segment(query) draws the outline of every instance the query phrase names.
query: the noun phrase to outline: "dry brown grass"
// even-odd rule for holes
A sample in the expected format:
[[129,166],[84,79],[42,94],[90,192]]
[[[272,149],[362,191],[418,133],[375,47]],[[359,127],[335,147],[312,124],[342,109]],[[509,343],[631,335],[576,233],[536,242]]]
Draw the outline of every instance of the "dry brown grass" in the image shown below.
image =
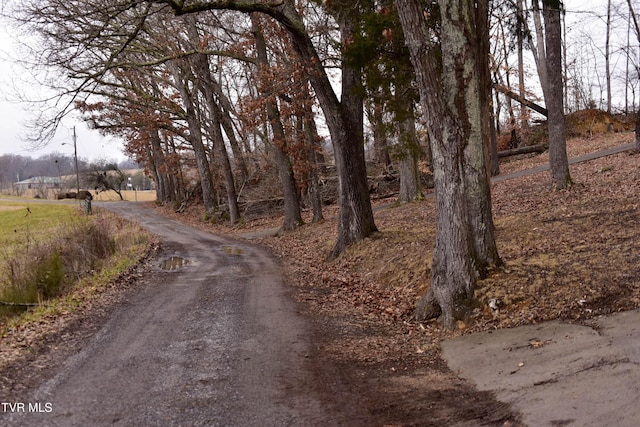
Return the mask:
[[[149,202],[156,200],[156,194],[155,190],[140,191],[124,190],[122,192],[124,200],[128,201]],[[93,191],[94,196],[94,200],[99,201],[119,201],[120,199],[116,193],[112,191],[107,191],[105,192],[101,192],[97,194]]]

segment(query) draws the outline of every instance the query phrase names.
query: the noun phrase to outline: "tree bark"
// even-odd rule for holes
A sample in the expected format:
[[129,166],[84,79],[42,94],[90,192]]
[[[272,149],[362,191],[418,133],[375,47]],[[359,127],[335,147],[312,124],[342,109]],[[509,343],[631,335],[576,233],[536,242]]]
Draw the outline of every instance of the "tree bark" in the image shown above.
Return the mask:
[[[303,223],[301,213],[299,199],[291,163],[286,152],[286,136],[277,105],[273,94],[260,93],[260,95],[267,98],[266,106],[267,114],[274,138],[273,144],[279,176],[283,190],[284,204],[284,220],[282,228],[286,231],[295,229]],[[254,35],[258,62],[259,66],[265,67],[269,66],[268,61],[266,45],[258,20],[258,18],[255,14],[251,14],[252,28]]]
[[185,109],[186,120],[189,127],[189,141],[194,151],[200,179],[203,196],[203,203],[205,210],[205,215],[208,219],[217,208],[215,200],[215,196],[212,177],[206,148],[203,142],[201,124],[198,119],[195,106],[192,99],[193,95],[189,92],[183,80],[183,74],[178,64],[171,62],[168,65],[172,72],[174,78],[174,82],[181,96]]
[[397,0],[396,4],[415,70],[422,105],[427,117],[432,148],[437,219],[436,240],[432,262],[431,285],[427,293],[419,302],[416,311],[416,318],[423,319],[440,315],[443,325],[448,328],[454,328],[457,320],[465,319],[471,311],[476,275],[473,269],[472,243],[470,232],[464,174],[466,170],[465,150],[470,141],[471,126],[469,120],[467,84],[476,72],[476,61],[469,45],[475,38],[475,34],[469,32],[470,7],[474,3],[467,0],[457,1],[439,0],[442,19],[441,35],[442,69],[434,60],[434,48],[429,41],[431,37],[419,0]]
[[546,61],[547,90],[545,94],[545,101],[549,112],[548,119],[550,171],[552,184],[556,189],[563,189],[570,186],[572,182],[569,171],[568,159],[566,151],[566,133],[563,101],[561,24],[560,15],[561,2],[557,0],[544,0],[543,5],[543,12],[545,25]]

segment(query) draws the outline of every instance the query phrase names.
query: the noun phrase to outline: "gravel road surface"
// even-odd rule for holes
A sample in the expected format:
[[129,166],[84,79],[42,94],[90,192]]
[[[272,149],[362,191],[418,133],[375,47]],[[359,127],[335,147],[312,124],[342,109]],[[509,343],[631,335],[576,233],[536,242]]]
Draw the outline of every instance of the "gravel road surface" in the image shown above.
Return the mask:
[[367,425],[366,414],[358,414],[357,399],[330,390],[342,390],[338,376],[333,376],[318,358],[313,343],[313,333],[297,310],[289,291],[284,285],[278,263],[263,250],[249,244],[212,235],[164,218],[138,204],[125,202],[105,204],[108,209],[135,219],[162,239],[167,249],[141,288],[118,307],[83,349],[71,357],[24,402],[11,402],[13,406],[0,412],[0,424],[15,426],[92,426],[111,425],[134,426],[268,426]]

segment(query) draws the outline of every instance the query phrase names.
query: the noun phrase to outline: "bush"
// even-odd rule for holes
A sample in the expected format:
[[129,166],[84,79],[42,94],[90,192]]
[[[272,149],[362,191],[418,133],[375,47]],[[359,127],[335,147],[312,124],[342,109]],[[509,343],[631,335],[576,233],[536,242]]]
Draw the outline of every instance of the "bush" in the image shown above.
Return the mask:
[[0,293],[0,315],[11,315],[25,311],[31,306],[61,295],[71,284],[90,273],[100,269],[101,263],[116,252],[115,234],[117,230],[109,221],[99,217],[93,219],[63,226],[53,231],[51,240],[28,245],[24,249],[9,255],[5,253],[5,264],[2,269]]

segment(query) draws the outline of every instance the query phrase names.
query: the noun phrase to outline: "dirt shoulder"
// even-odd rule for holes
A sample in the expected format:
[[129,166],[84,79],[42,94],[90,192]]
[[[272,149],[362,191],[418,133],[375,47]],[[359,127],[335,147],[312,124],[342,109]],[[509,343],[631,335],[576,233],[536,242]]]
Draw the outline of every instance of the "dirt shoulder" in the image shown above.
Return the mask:
[[[388,404],[374,397],[371,402],[382,403],[381,412],[398,413],[398,425],[447,425],[459,423],[498,425],[518,424],[518,416],[488,394],[480,393],[448,369],[440,352],[440,340],[462,335],[554,320],[584,324],[601,315],[640,307],[640,271],[636,268],[640,260],[635,244],[640,238],[637,190],[640,186],[640,157],[628,151],[571,165],[574,187],[565,191],[550,190],[548,173],[543,170],[494,183],[493,202],[499,249],[506,266],[478,284],[477,295],[480,305],[470,322],[454,332],[443,332],[435,322],[415,323],[411,317],[415,302],[429,287],[429,260],[435,232],[435,213],[432,201],[376,210],[376,224],[381,232],[348,249],[344,255],[332,262],[324,261],[335,239],[335,210],[325,208],[325,223],[305,225],[295,232],[261,238],[260,243],[269,246],[281,258],[290,282],[297,288],[297,297],[309,315],[328,327],[326,350],[335,361],[363,378],[362,393],[388,395]],[[570,158],[632,142],[633,133],[569,140],[568,147]],[[547,154],[512,159],[501,168],[505,174],[543,166],[548,160]],[[228,232],[239,234],[277,227],[281,218],[270,218]],[[467,396],[460,400],[451,396]]]

